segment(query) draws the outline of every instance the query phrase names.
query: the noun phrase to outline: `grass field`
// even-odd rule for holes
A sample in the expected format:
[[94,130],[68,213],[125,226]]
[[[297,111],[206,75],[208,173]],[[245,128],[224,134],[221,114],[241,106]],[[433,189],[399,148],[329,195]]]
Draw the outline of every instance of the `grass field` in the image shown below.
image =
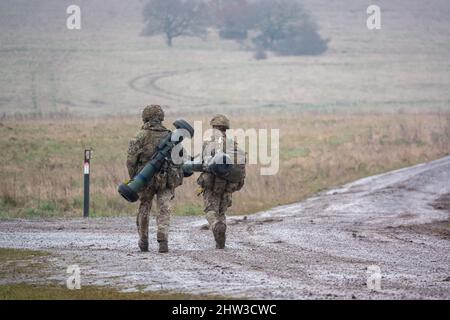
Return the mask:
[[[320,190],[365,176],[437,158],[449,153],[450,61],[450,7],[447,1],[377,1],[382,10],[382,30],[370,32],[366,27],[366,9],[370,1],[351,0],[346,2],[308,0],[303,3],[316,19],[324,38],[330,38],[330,48],[324,55],[315,57],[271,57],[261,61],[254,60],[251,53],[235,42],[221,41],[212,30],[206,41],[189,38],[177,38],[169,50],[161,37],[145,38],[139,36],[142,26],[140,1],[108,1],[107,8],[101,0],[59,1],[4,0],[0,4],[0,161],[0,217],[80,216],[82,203],[82,152],[85,147],[94,147],[95,155],[92,165],[92,216],[131,214],[136,209],[117,196],[116,185],[126,178],[125,155],[128,141],[139,127],[138,115],[145,104],[156,103],[165,105],[169,120],[179,117],[205,120],[218,111],[230,114],[235,127],[281,129],[280,173],[272,177],[260,177],[258,166],[250,166],[246,187],[235,196],[232,213],[243,214],[302,199]],[[194,179],[190,178],[177,192],[175,210],[177,214],[200,214],[202,200],[194,195]],[[65,28],[66,6],[74,2],[82,8],[82,31],[70,31]]]
[[[450,23],[448,19],[450,8],[447,1],[437,0],[427,3],[419,0],[409,1],[377,1],[382,9],[382,30],[372,32],[366,28],[366,9],[370,1],[352,0],[341,3],[325,0],[307,0],[302,2],[320,24],[322,37],[330,39],[330,49],[323,55],[316,57],[273,57],[260,61],[253,60],[251,53],[233,41],[220,41],[212,30],[206,41],[193,38],[176,38],[172,49],[167,48],[162,37],[147,38],[139,36],[142,26],[141,1],[124,2],[116,0],[106,2],[99,0],[65,1],[55,0],[36,1],[24,0],[4,0],[0,5],[0,111],[4,116],[25,113],[71,112],[88,117],[115,114],[137,114],[142,105],[152,102],[169,105],[171,114],[266,107],[281,107],[285,110],[372,110],[448,108],[450,103]],[[70,31],[65,28],[66,6],[73,3],[79,4],[82,10],[82,30]]]
[[[322,189],[351,181],[358,178],[434,159],[450,153],[450,112],[445,112],[416,113],[347,113],[289,113],[256,117],[242,114],[233,118],[233,126],[245,128],[280,128],[280,172],[274,176],[260,176],[259,165],[249,165],[246,186],[234,196],[233,214],[243,214],[302,199]],[[81,215],[83,188],[82,162],[84,146],[92,146],[95,151],[91,169],[92,216],[123,215],[134,213],[135,205],[129,204],[120,197],[116,190],[118,184],[127,178],[125,163],[128,140],[137,132],[140,125],[139,120],[132,118],[112,118],[106,119],[82,120],[78,119],[19,121],[8,122],[1,126],[0,160],[3,165],[0,177],[0,217],[56,217]],[[195,195],[195,177],[191,177],[178,189],[175,204],[175,212],[180,215],[201,214],[202,199]],[[190,121],[203,118],[189,117]]]

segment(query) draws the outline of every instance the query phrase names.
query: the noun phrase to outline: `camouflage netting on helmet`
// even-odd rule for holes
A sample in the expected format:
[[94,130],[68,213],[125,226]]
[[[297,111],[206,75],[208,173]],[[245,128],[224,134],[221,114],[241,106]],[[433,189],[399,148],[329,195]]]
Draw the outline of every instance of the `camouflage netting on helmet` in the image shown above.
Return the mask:
[[229,120],[226,116],[219,114],[211,118],[210,125],[214,127],[216,126],[219,127],[223,127],[227,129],[231,128],[230,127],[230,123]]
[[163,121],[164,119],[164,113],[162,109],[159,105],[150,105],[146,107],[145,107],[142,113],[142,118],[144,122],[149,122],[147,121],[154,120]]

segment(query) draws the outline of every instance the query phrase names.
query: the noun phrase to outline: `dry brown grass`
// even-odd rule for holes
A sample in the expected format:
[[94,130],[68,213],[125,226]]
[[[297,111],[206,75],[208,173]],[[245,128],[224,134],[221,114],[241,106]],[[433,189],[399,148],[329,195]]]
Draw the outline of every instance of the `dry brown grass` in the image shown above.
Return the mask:
[[[68,216],[81,215],[82,201],[82,157],[84,147],[91,146],[96,150],[92,165],[92,215],[131,214],[136,208],[118,197],[115,186],[127,176],[124,164],[127,144],[139,126],[138,118],[82,120],[70,118],[73,113],[87,117],[138,113],[143,105],[149,103],[168,104],[167,114],[179,116],[180,111],[204,116],[217,111],[234,113],[234,125],[238,127],[265,127],[281,129],[281,167],[278,176],[261,177],[257,166],[250,166],[246,187],[234,197],[233,213],[246,213],[301,199],[319,190],[365,176],[437,158],[449,152],[449,111],[438,113],[439,108],[448,109],[450,103],[449,25],[447,0],[434,1],[432,5],[419,0],[383,1],[383,28],[378,32],[368,32],[364,18],[367,5],[358,0],[347,0],[345,6],[326,0],[305,0],[305,7],[317,18],[323,37],[331,39],[329,52],[319,57],[272,57],[263,61],[252,60],[251,54],[232,41],[222,41],[212,32],[206,41],[185,37],[177,39],[175,48],[167,49],[161,37],[147,38],[139,36],[142,26],[140,1],[109,0],[106,12],[103,1],[81,1],[83,10],[89,13],[81,32],[67,32],[61,12],[65,12],[65,3],[58,0],[47,0],[31,6],[1,5],[4,19],[0,19],[0,66],[2,73],[0,80],[0,138],[0,217]],[[201,213],[201,199],[194,195],[195,179],[191,178],[177,192],[175,210],[178,214]],[[403,108],[410,113],[389,112]],[[369,110],[383,110],[378,115]],[[32,120],[40,116],[49,120]],[[328,113],[331,109],[342,113]],[[245,109],[246,115],[237,114]]]
[[[375,114],[339,113],[290,113],[263,115],[256,118],[250,115],[233,116],[233,127],[252,128],[280,128],[280,172],[274,176],[260,176],[258,164],[249,166],[246,184],[242,191],[235,194],[231,213],[244,214],[299,200],[327,187],[334,186],[362,177],[437,158],[450,153],[450,113],[426,112],[413,114],[400,112]],[[92,163],[91,206],[93,216],[134,214],[136,205],[129,204],[117,194],[116,186],[128,176],[124,165],[128,140],[135,134],[140,125],[137,119],[127,118],[111,118],[90,120],[69,119],[63,120],[34,120],[5,122],[0,128],[1,137],[0,210],[2,217],[69,216],[81,215],[83,188],[82,161],[84,147],[91,146],[95,151]],[[178,214],[201,214],[201,198],[195,196],[195,178],[189,178],[177,191],[174,210]],[[188,120],[199,119],[192,117]]]

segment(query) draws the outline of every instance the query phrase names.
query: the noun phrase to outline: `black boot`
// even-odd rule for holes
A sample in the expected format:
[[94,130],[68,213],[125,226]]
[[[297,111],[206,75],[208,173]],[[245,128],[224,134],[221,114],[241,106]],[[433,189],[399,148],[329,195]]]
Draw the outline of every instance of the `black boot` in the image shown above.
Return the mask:
[[162,241],[158,241],[159,245],[159,253],[168,253],[169,249],[168,248],[168,241],[166,240],[160,240]]
[[148,239],[141,239],[143,238],[139,239],[138,245],[142,253],[143,252],[148,252]]
[[225,248],[226,234],[226,224],[222,222],[217,222],[214,227],[213,232],[214,237],[216,242],[216,249],[223,249]]

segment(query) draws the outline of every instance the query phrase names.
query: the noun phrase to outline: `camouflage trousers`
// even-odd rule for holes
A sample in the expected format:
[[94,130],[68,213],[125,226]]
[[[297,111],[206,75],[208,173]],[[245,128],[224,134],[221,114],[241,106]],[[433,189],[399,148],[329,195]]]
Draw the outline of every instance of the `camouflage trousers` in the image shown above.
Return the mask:
[[209,189],[205,189],[203,194],[204,206],[205,207],[204,211],[206,214],[206,218],[209,224],[211,230],[213,230],[217,222],[222,222],[226,225],[226,213],[227,209],[231,206],[232,202],[232,194],[227,192],[223,193],[215,193]]
[[156,199],[158,210],[156,217],[157,229],[157,241],[168,241],[168,236],[170,224],[171,206],[171,200],[173,199],[174,195],[172,190],[167,188],[156,191],[150,188],[140,194],[140,204],[137,217],[137,227],[140,239],[148,241],[148,237],[149,217],[153,200],[156,194]]

